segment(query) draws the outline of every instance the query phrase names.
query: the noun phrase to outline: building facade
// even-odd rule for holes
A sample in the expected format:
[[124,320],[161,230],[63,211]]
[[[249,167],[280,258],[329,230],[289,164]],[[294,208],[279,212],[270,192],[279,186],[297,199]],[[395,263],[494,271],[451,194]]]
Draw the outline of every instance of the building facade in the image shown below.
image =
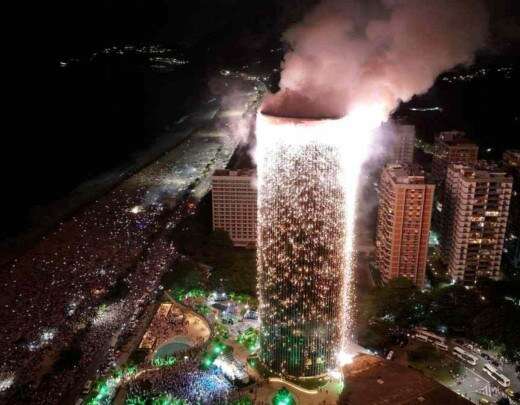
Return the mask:
[[503,154],[503,158],[502,158],[504,166],[508,168],[520,168],[520,150],[506,150]]
[[479,277],[500,278],[500,267],[512,191],[512,177],[494,165],[482,161],[472,166],[456,164],[449,166],[446,180],[445,201],[445,208],[443,218],[441,245],[443,258],[448,264],[448,270],[452,280],[469,285],[473,285]]
[[379,190],[379,203],[377,227],[376,254],[378,267],[385,282],[396,277],[406,277],[420,287],[424,286],[428,249],[428,245],[435,185],[427,180],[423,171],[415,166],[396,164],[387,164],[382,173]]
[[216,170],[212,178],[212,194],[213,230],[226,230],[235,246],[250,247],[254,246],[256,242],[257,220],[257,193],[253,184],[255,176],[254,170]]
[[414,160],[415,137],[415,127],[411,125],[399,123],[396,125],[395,138],[394,148],[393,155],[393,161],[398,163],[412,165]]
[[446,177],[448,165],[456,163],[461,164],[472,164],[476,162],[478,158],[478,146],[467,139],[464,132],[454,131],[446,131],[439,134],[435,139],[434,152],[432,164],[432,176],[438,186],[443,186]]
[[513,189],[510,206],[510,210],[508,218],[508,224],[506,232],[505,245],[505,257],[513,268],[520,268],[520,150],[508,150],[504,152],[502,162],[509,175],[511,175],[513,179]]

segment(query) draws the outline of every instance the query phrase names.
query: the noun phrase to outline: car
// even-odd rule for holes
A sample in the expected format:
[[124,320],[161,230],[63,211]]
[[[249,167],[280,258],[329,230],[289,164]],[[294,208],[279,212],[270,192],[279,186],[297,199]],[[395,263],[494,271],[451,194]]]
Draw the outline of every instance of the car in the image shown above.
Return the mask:
[[463,343],[463,347],[471,351],[475,350],[474,349],[474,346],[473,345],[469,343],[465,343],[464,345]]
[[492,357],[486,353],[482,352],[481,354],[481,358],[482,357],[487,360],[492,360]]
[[388,360],[392,360],[394,355],[394,351],[392,350],[390,350],[387,355],[386,358]]
[[514,398],[515,394],[514,390],[510,388],[506,388],[505,391],[506,395],[511,398]]

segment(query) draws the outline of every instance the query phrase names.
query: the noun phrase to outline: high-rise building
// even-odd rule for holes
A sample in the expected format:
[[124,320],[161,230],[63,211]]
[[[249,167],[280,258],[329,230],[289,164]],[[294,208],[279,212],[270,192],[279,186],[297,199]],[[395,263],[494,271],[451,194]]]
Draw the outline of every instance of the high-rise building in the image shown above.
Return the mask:
[[253,185],[255,175],[254,170],[216,170],[212,178],[213,229],[218,229],[227,231],[234,245],[246,247],[254,246],[256,242],[257,220],[257,195],[256,190]]
[[455,164],[449,166],[446,180],[445,205],[441,243],[443,257],[447,261],[449,273],[453,280],[462,282],[466,285],[473,285],[479,277],[500,278],[500,267],[510,202],[512,193],[512,178],[506,172],[487,162],[481,161],[471,166]]
[[520,168],[520,150],[506,150],[503,154],[503,162],[506,167],[515,168]]
[[447,172],[448,165],[453,163],[464,164],[471,164],[477,161],[478,155],[478,146],[466,138],[465,132],[456,131],[448,131],[439,133],[435,140],[433,161],[432,162],[432,175],[438,186],[443,187]]
[[415,136],[415,126],[401,123],[397,123],[395,129],[395,140],[393,154],[393,161],[398,163],[405,164],[413,164],[414,158]]
[[341,174],[341,160],[337,146],[328,142],[326,130],[319,129],[328,121],[270,117],[265,115],[258,118],[257,128],[258,200],[259,207],[258,246],[257,255],[258,273],[259,311],[261,322],[260,345],[260,358],[267,368],[278,374],[296,377],[319,376],[336,367],[337,351],[341,341],[342,316],[342,285],[345,262],[345,204]]
[[387,164],[382,172],[380,184],[376,248],[377,263],[384,282],[397,277],[406,277],[420,287],[424,286],[426,265],[428,252],[428,244],[435,185],[427,180],[424,173],[419,167],[399,164]]
[[439,229],[442,225],[445,194],[445,181],[447,173],[447,169],[450,164],[472,164],[476,162],[478,157],[478,146],[466,138],[465,132],[455,131],[445,131],[437,135],[435,139],[434,151],[432,165],[432,177],[436,184],[435,208],[432,220],[435,229]]
[[505,256],[511,265],[515,268],[520,267],[520,150],[506,150],[503,155],[503,163],[504,167],[513,178],[513,189],[510,206],[505,242]]

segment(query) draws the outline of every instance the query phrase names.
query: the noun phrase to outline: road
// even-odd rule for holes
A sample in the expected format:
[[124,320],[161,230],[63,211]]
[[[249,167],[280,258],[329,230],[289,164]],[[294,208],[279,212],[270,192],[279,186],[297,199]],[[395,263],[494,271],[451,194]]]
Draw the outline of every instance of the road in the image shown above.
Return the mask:
[[[449,387],[456,391],[460,391],[466,393],[471,400],[476,403],[483,396],[497,400],[506,395],[503,388],[493,379],[489,375],[482,371],[484,366],[490,362],[485,359],[478,353],[468,349],[464,349],[477,357],[477,364],[473,366],[465,362],[461,362],[464,369],[465,373],[460,385],[456,381]],[[520,390],[520,382],[514,371],[514,366],[507,365],[500,371],[511,380],[511,388],[516,392]],[[454,359],[451,353],[452,348],[457,344],[450,340],[450,354],[446,354]],[[495,357],[497,356],[489,352],[487,354]]]
[[[446,357],[456,361],[461,364],[463,371],[459,377],[448,382],[440,381],[439,382],[470,400],[474,403],[478,403],[479,399],[484,397],[495,401],[502,397],[506,396],[504,389],[494,380],[482,371],[485,364],[489,362],[478,353],[464,347],[450,338],[447,342],[449,349],[447,352],[441,351]],[[452,354],[453,348],[457,346],[461,347],[466,351],[476,356],[478,360],[475,366],[461,360]],[[511,387],[515,392],[519,390],[520,386],[520,382],[516,376],[513,365],[506,365],[503,372],[511,381]],[[493,353],[486,353],[495,357]],[[420,343],[423,344],[431,344],[429,343]]]

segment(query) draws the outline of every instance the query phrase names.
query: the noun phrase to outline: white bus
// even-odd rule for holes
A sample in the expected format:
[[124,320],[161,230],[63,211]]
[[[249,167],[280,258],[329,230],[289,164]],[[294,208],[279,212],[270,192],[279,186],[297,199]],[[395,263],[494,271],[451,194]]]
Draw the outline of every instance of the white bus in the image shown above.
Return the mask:
[[471,365],[476,365],[477,363],[477,357],[469,353],[468,353],[461,348],[457,346],[456,345],[453,349],[452,354],[455,356]]
[[509,378],[508,378],[502,374],[494,367],[488,363],[483,367],[483,371],[489,375],[492,378],[499,384],[503,387],[506,388],[510,386],[510,382]]
[[448,351],[448,345],[444,343],[443,343],[438,342],[434,343],[434,346],[441,350],[446,351]]
[[416,332],[414,336],[415,338],[424,342],[428,342],[428,337],[420,332]]
[[422,329],[416,329],[415,332],[415,337],[420,340],[425,342],[429,342],[435,344],[440,344],[445,345],[446,343],[446,338],[439,336],[432,332]]

